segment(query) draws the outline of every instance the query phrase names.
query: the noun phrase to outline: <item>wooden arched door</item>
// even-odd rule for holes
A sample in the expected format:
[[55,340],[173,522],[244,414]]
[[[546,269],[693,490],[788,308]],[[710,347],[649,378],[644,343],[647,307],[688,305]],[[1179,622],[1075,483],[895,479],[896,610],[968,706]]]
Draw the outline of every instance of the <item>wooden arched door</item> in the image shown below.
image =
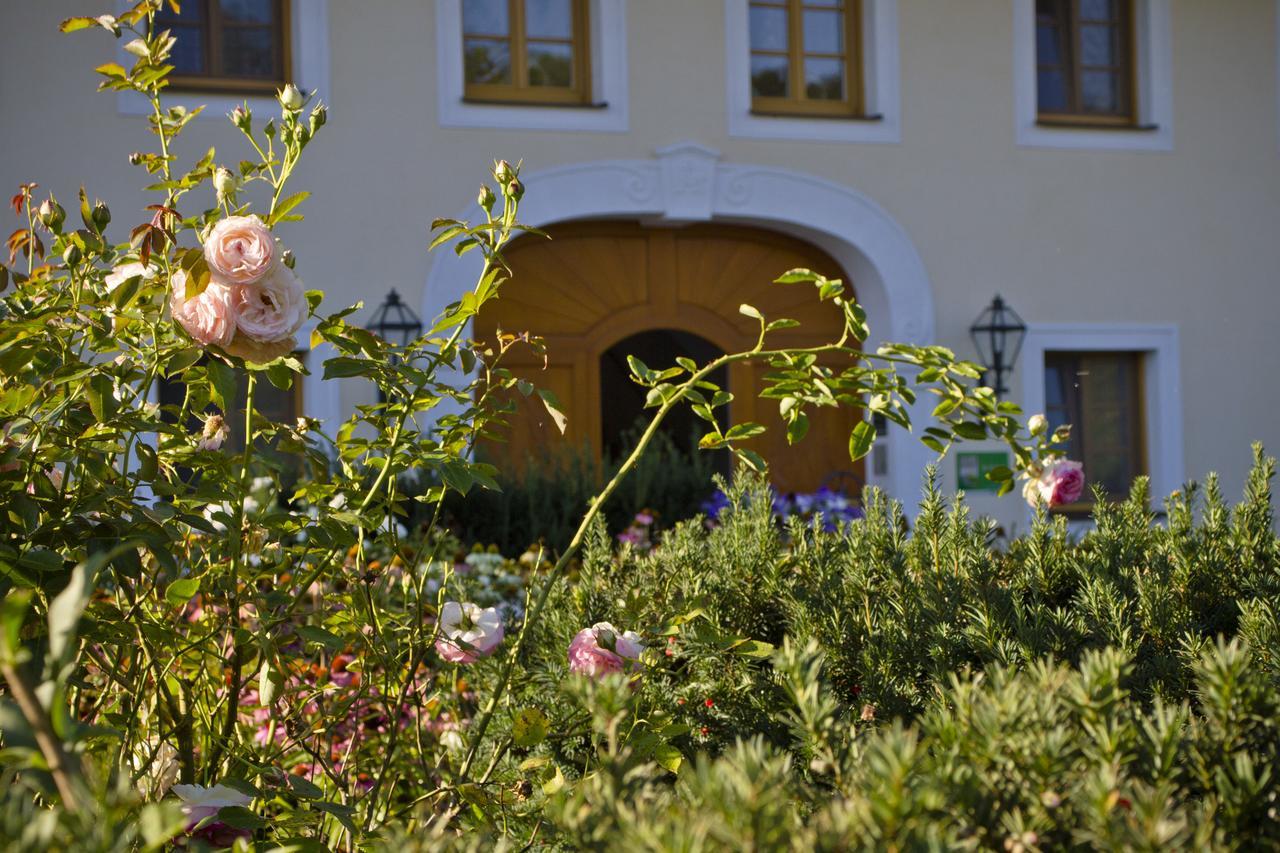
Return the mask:
[[[547,363],[525,350],[513,350],[506,365],[538,386],[554,391],[568,415],[567,433],[561,438],[540,405],[522,400],[507,442],[486,449],[504,467],[520,467],[529,454],[541,454],[563,442],[586,443],[598,450],[607,440],[602,431],[601,356],[621,340],[649,330],[679,330],[697,335],[727,353],[751,348],[757,339],[758,323],[737,311],[742,302],[752,304],[771,319],[787,317],[800,321],[800,326],[770,335],[774,345],[811,346],[837,339],[843,319],[831,303],[820,303],[812,286],[782,286],[771,283],[781,273],[800,266],[849,281],[830,255],[801,240],[761,229],[740,226],[702,225],[679,228],[650,228],[634,222],[591,220],[548,227],[552,239],[526,236],[514,241],[505,255],[514,276],[475,320],[475,336],[490,341],[496,330],[537,334],[547,340]],[[809,491],[833,482],[842,485],[863,481],[861,463],[851,463],[846,450],[855,415],[849,410],[811,411],[809,435],[797,447],[788,446],[776,402],[757,397],[765,366],[734,364],[728,374],[731,422],[758,421],[769,430],[747,444],[769,461],[772,481],[784,491]],[[655,370],[673,364],[675,354],[664,364],[649,363]]]

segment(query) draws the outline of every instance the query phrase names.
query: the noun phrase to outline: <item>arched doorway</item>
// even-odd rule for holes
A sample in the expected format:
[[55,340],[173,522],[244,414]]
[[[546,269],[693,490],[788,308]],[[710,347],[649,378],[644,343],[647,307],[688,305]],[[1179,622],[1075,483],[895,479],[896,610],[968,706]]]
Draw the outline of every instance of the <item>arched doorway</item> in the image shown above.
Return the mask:
[[[530,332],[547,339],[548,361],[521,351],[506,363],[514,372],[557,394],[570,420],[564,437],[558,436],[539,406],[521,404],[507,443],[488,449],[502,463],[518,467],[529,454],[543,452],[562,441],[591,445],[597,451],[607,443],[601,397],[601,358],[622,340],[658,330],[671,330],[695,336],[723,353],[749,349],[757,339],[758,323],[738,313],[739,304],[750,303],[770,318],[786,317],[800,321],[800,327],[777,332],[771,339],[776,345],[811,346],[838,338],[843,318],[829,303],[819,303],[811,287],[773,285],[773,279],[790,268],[807,267],[831,277],[847,278],[831,256],[800,239],[752,227],[711,224],[674,228],[650,228],[631,221],[594,221],[553,225],[546,229],[552,238],[524,237],[514,242],[505,255],[514,275],[499,299],[489,303],[475,321],[474,334],[481,340],[492,338],[496,330]],[[733,422],[758,421],[769,429],[748,445],[769,460],[773,482],[784,491],[809,491],[831,482],[863,481],[863,470],[849,461],[846,448],[855,413],[843,409],[812,412],[809,436],[798,447],[789,447],[774,402],[757,397],[765,365],[734,364],[728,372],[728,390],[735,396],[728,415]]]
[[[601,354],[599,365],[600,382],[598,403],[601,415],[601,447],[604,453],[615,459],[629,451],[637,425],[648,422],[653,411],[645,408],[647,390],[631,379],[628,356],[634,356],[654,370],[663,370],[676,364],[677,357],[688,357],[698,364],[704,364],[724,354],[721,349],[697,334],[676,329],[654,329],[632,335],[616,343]],[[707,430],[706,422],[697,417],[687,405],[672,410],[661,427],[675,447],[687,453],[697,451],[697,438]],[[730,464],[728,451],[714,451],[716,471],[727,475]],[[728,370],[721,366],[707,378],[722,389],[728,387]],[[717,413],[721,428],[726,430],[729,425],[725,410],[719,409]]]

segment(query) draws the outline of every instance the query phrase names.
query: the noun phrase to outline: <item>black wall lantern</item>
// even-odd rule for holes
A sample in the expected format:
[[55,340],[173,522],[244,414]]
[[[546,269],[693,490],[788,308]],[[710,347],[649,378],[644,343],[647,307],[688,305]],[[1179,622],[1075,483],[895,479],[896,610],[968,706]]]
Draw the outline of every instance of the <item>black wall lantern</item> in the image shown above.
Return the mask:
[[400,347],[405,346],[422,334],[422,323],[415,313],[402,302],[396,290],[392,289],[376,311],[368,328],[388,343]]
[[[368,327],[374,333],[393,346],[403,348],[422,334],[423,326],[417,315],[402,301],[394,287],[376,311]],[[399,355],[393,352],[388,356],[392,365],[399,363]],[[378,399],[380,403],[388,402],[381,386],[378,391]]]
[[998,399],[1009,391],[1004,384],[1004,376],[1011,371],[1017,359],[1028,328],[1019,315],[1008,306],[997,293],[990,305],[985,309],[970,328],[971,336],[978,351],[982,364],[992,376],[993,381],[988,383],[994,390]]

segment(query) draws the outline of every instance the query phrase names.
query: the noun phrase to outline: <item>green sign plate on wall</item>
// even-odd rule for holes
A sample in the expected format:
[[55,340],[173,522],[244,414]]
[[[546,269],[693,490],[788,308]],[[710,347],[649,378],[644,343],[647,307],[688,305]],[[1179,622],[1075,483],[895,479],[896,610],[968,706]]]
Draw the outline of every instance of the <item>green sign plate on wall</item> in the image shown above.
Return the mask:
[[1002,451],[992,452],[957,452],[957,482],[960,489],[967,491],[998,491],[999,484],[986,478],[988,472],[999,467],[1010,467],[1009,453]]

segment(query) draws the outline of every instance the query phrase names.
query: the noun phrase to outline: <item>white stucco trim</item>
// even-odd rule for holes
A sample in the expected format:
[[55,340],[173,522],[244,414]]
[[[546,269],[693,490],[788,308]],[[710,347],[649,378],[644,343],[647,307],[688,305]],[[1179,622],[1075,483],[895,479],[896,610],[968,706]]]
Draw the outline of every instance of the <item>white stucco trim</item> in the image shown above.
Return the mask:
[[626,132],[629,128],[627,45],[626,40],[626,0],[590,0],[589,13],[592,83],[592,100],[601,106],[517,106],[463,102],[464,78],[461,0],[436,0],[437,112],[441,127],[464,127],[571,131]]
[[1023,403],[1027,414],[1043,412],[1045,407],[1044,360],[1046,351],[1130,351],[1142,353],[1147,464],[1153,497],[1157,500],[1182,486],[1184,479],[1183,433],[1178,326],[1172,325],[1117,324],[1029,324],[1022,353]]
[[1037,96],[1035,0],[1013,0],[1013,68],[1016,142],[1019,146],[1075,149],[1173,151],[1172,37],[1170,0],[1134,0],[1136,98],[1138,125],[1149,129],[1077,129],[1039,126],[1037,122]]
[[725,25],[728,128],[730,136],[747,138],[880,143],[901,142],[901,122],[898,17],[898,0],[862,0],[862,55],[866,114],[880,117],[874,120],[827,118],[795,118],[753,115],[751,111],[749,0],[725,0]]
[[[519,219],[532,226],[603,217],[628,217],[668,224],[695,221],[720,221],[759,225],[805,238],[831,253],[845,268],[868,315],[873,337],[865,345],[869,352],[885,341],[932,343],[935,323],[931,283],[920,254],[903,228],[872,199],[852,189],[815,176],[777,167],[722,163],[718,152],[700,145],[683,143],[660,149],[655,159],[594,161],[522,174],[526,189]],[[924,468],[934,458],[931,452],[904,430],[892,428],[886,437],[887,471],[878,477],[868,464],[868,479],[914,510]],[[422,296],[422,316],[429,321],[474,285],[482,263],[476,252],[460,257],[443,248],[435,253]],[[911,412],[917,434],[928,424],[929,399],[923,399]],[[476,222],[483,214],[474,204],[458,217]]]
[[[292,80],[305,94],[317,93],[317,99],[331,105],[330,68],[329,0],[290,0]],[[251,110],[263,116],[274,115],[279,106],[271,95],[249,97],[191,92],[177,92],[161,96],[162,105],[201,103],[206,107],[196,120],[214,119],[223,120],[236,106],[247,104]],[[152,109],[148,99],[136,92],[119,92],[117,96],[117,111],[123,115],[150,116]],[[119,63],[129,68],[136,59],[123,51],[123,38],[117,50]],[[121,12],[134,4],[128,0],[118,0],[117,7]]]

